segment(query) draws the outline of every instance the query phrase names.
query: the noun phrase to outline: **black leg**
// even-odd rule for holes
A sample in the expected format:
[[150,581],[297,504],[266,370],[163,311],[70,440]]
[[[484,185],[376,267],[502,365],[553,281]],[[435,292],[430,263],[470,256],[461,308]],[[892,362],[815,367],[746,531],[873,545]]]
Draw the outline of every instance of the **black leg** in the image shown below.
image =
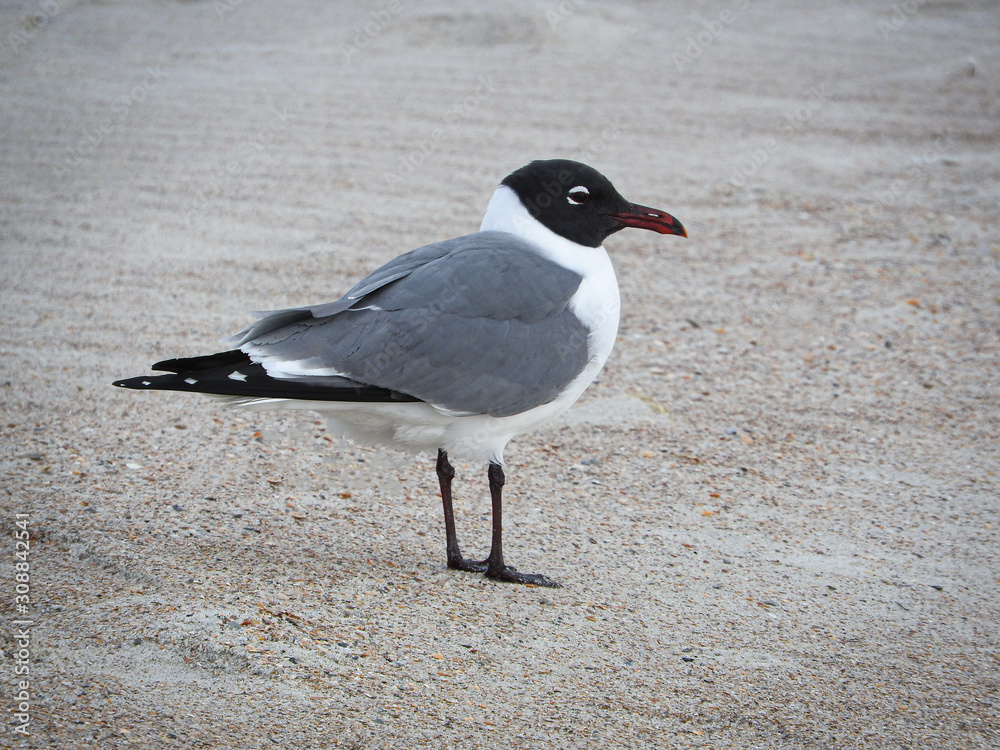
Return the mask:
[[440,485],[444,514],[446,537],[447,564],[449,568],[473,572],[485,572],[487,567],[485,562],[468,560],[463,557],[458,543],[454,519],[451,485],[456,472],[448,460],[447,453],[443,450],[438,450],[436,469]]
[[505,477],[502,468],[499,464],[490,462],[488,473],[492,505],[492,541],[490,553],[486,561],[486,576],[492,578],[503,581],[552,587],[560,587],[558,583],[542,575],[521,573],[517,572],[515,568],[506,566],[504,562],[502,547],[502,489],[505,483]]

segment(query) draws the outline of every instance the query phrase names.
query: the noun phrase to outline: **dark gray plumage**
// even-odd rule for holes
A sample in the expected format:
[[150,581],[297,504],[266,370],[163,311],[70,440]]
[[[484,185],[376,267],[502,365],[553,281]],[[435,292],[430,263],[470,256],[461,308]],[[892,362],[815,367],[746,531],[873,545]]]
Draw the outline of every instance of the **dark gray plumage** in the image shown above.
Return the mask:
[[275,311],[233,338],[270,372],[334,371],[360,382],[397,390],[454,413],[510,416],[549,402],[583,370],[588,360],[588,330],[569,309],[569,300],[580,285],[582,276],[545,258],[527,243],[501,232],[483,232],[422,247],[397,258],[373,272],[338,301],[309,308]]

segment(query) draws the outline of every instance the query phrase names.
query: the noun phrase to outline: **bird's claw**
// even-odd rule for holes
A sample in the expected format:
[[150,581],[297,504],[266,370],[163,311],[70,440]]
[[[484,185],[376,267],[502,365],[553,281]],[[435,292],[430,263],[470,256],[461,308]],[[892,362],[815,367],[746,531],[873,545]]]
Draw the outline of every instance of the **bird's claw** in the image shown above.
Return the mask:
[[560,588],[561,584],[543,575],[538,574],[522,573],[518,571],[514,567],[505,565],[497,566],[492,569],[488,559],[479,561],[461,557],[456,557],[448,560],[447,567],[467,572],[484,573],[486,577],[498,581],[528,585],[555,588]]
[[522,573],[510,566],[504,566],[497,570],[486,569],[486,577],[499,581],[529,585],[557,588],[561,587],[561,584],[543,575],[537,574]]
[[448,568],[469,572],[486,573],[488,566],[486,560],[478,561],[462,557],[453,558],[448,560]]

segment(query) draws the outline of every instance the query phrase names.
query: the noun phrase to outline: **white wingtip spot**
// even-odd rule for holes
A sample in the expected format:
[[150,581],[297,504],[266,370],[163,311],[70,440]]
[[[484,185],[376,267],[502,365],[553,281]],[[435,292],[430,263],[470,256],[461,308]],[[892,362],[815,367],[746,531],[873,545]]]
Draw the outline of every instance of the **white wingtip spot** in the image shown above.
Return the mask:
[[186,378],[184,382],[188,383],[188,384],[192,385],[196,384],[199,380],[192,378]]
[[151,382],[147,380],[144,380],[140,383],[144,386],[148,386],[151,385]]
[[238,371],[234,371],[228,375],[229,379],[245,382],[248,377],[244,374],[243,374]]

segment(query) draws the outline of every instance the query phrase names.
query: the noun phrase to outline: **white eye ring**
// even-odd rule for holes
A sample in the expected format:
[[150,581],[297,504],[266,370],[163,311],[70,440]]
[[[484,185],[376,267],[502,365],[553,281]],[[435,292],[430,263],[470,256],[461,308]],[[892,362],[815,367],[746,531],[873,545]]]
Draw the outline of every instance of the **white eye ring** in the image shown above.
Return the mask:
[[567,200],[571,205],[579,205],[584,203],[589,199],[590,191],[584,186],[577,186],[568,191]]

